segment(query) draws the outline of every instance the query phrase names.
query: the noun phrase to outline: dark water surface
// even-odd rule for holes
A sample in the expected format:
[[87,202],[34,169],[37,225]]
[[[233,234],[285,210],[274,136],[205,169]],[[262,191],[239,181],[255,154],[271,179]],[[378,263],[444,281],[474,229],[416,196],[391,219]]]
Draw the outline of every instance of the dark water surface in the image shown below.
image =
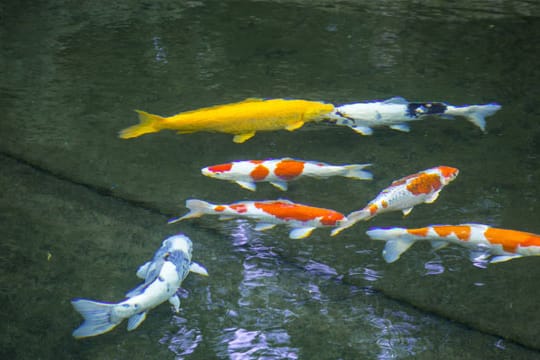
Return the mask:
[[[459,359],[501,358],[532,359],[540,357],[539,259],[531,257],[481,268],[470,262],[467,250],[451,246],[436,253],[420,243],[393,264],[386,264],[381,257],[382,243],[369,241],[364,234],[368,226],[419,226],[475,222],[539,233],[538,213],[540,134],[538,99],[540,40],[540,5],[534,1],[456,1],[449,6],[437,1],[222,1],[132,1],[52,2],[11,1],[0,4],[0,109],[0,182],[1,276],[0,355],[4,358],[140,359],[144,358]],[[414,123],[409,134],[381,128],[364,138],[347,129],[323,124],[309,125],[297,131],[260,133],[244,144],[234,144],[230,135],[203,133],[185,135],[163,132],[129,140],[117,139],[118,130],[138,122],[133,108],[163,115],[253,97],[323,100],[338,104],[395,97],[463,104],[501,103],[503,110],[487,120],[487,135],[463,119],[449,120],[432,119]],[[405,219],[399,212],[383,215],[331,238],[327,229],[316,230],[308,240],[292,241],[282,226],[260,234],[248,220],[221,222],[211,216],[167,226],[166,219],[184,212],[184,199],[197,198],[215,202],[280,198],[348,212],[361,207],[395,179],[437,165],[457,166],[461,173],[433,205],[420,205]],[[208,279],[192,274],[185,280],[181,312],[173,315],[167,303],[153,310],[138,330],[128,333],[123,323],[111,333],[79,341],[70,336],[82,320],[68,302],[75,296],[115,302],[137,284],[135,269],[152,256],[164,238],[177,232],[184,232],[194,241],[194,259],[208,268]],[[201,176],[200,167],[235,160],[286,156],[336,163],[373,163],[374,181],[364,182],[341,178],[297,180],[285,194],[263,183],[254,194],[234,185]]]

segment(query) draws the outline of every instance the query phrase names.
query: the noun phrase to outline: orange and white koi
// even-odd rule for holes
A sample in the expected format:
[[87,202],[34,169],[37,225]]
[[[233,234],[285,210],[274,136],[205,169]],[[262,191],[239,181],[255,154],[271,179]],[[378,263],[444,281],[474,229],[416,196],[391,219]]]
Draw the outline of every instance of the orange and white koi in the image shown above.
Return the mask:
[[237,161],[205,167],[201,171],[203,175],[218,179],[226,180],[234,182],[242,187],[252,191],[256,191],[256,182],[269,182],[274,186],[285,192],[287,189],[287,182],[305,176],[320,178],[324,178],[334,176],[340,176],[357,179],[367,180],[371,180],[373,177],[371,173],[362,169],[372,164],[332,165],[321,162],[298,160],[290,158],[284,158],[280,159]]
[[361,210],[350,213],[345,221],[341,221],[338,227],[333,230],[331,235],[334,236],[343,230],[353,225],[359,221],[368,220],[377,215],[382,213],[399,210],[406,216],[411,212],[414,206],[423,203],[433,203],[437,199],[442,188],[448,184],[457,177],[459,170],[455,168],[446,166],[438,166],[405,177],[395,181],[387,188],[380,192],[376,198],[370,202]]
[[382,254],[386,262],[393,262],[399,259],[400,255],[417,241],[430,241],[434,249],[439,249],[451,243],[456,244],[475,250],[487,251],[492,256],[490,263],[501,262],[525,256],[540,255],[540,235],[519,231],[495,228],[481,224],[462,224],[460,225],[434,225],[422,228],[410,229],[394,227],[385,229],[377,228],[370,229],[366,233],[371,239],[387,241]]
[[345,219],[344,215],[336,211],[328,209],[315,207],[299,204],[286,200],[262,201],[243,201],[230,204],[212,204],[205,201],[194,199],[186,200],[186,207],[190,210],[187,214],[181,217],[169,220],[169,224],[179,221],[191,218],[195,218],[205,215],[219,215],[222,220],[226,220],[238,217],[253,219],[257,221],[255,230],[262,231],[270,229],[279,224],[285,224],[293,228],[288,237],[294,239],[299,239],[307,237],[311,234],[314,229],[322,227],[331,227],[336,225],[338,221]]
[[334,105],[315,101],[279,99],[261,99],[251,98],[240,102],[203,108],[195,110],[183,112],[170,117],[163,117],[136,110],[139,115],[140,124],[132,126],[120,131],[119,137],[123,139],[134,138],[145,134],[158,132],[165,129],[174,130],[181,134],[191,133],[200,131],[225,133],[234,135],[233,142],[242,143],[254,136],[257,131],[287,130],[292,131],[298,129],[308,122],[321,121],[334,110]]

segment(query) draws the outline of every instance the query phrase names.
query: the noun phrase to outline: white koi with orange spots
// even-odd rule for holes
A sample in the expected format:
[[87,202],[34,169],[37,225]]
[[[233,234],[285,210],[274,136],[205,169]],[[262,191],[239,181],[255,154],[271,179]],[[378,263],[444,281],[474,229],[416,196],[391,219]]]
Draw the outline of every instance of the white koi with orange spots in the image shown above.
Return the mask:
[[300,160],[289,158],[283,158],[281,159],[255,160],[237,161],[205,167],[201,171],[203,175],[218,179],[226,180],[234,182],[242,187],[252,191],[256,191],[256,182],[268,182],[283,191],[287,190],[287,182],[306,176],[318,178],[324,178],[334,176],[340,176],[357,179],[370,180],[373,178],[372,173],[362,170],[372,164],[331,165],[326,163],[320,162]]
[[257,224],[254,230],[263,231],[272,228],[279,224],[285,224],[293,228],[289,235],[290,238],[297,239],[308,237],[314,229],[322,227],[330,227],[335,226],[340,221],[345,219],[344,215],[333,210],[315,207],[294,203],[287,200],[261,201],[243,201],[230,204],[212,204],[205,201],[194,199],[186,200],[186,207],[190,210],[187,214],[181,217],[169,220],[169,224],[179,221],[191,218],[195,218],[205,215],[218,215],[224,220],[239,217],[247,218],[256,220]]
[[490,263],[502,262],[525,256],[540,255],[540,235],[519,231],[495,228],[481,224],[462,224],[460,225],[434,225],[422,228],[412,229],[394,227],[385,229],[377,228],[370,229],[365,233],[373,240],[387,241],[382,255],[387,262],[394,262],[417,241],[430,241],[435,250],[441,248],[451,243],[466,247],[475,250],[487,251],[491,257]]
[[361,210],[353,212],[347,215],[347,220],[341,221],[338,227],[333,230],[331,235],[334,236],[343,230],[352,226],[359,221],[368,220],[379,214],[392,211],[402,211],[405,217],[411,212],[414,206],[423,203],[433,203],[438,197],[441,189],[457,177],[459,170],[455,168],[446,166],[438,166],[405,177],[395,181],[387,188],[380,192],[378,196],[370,202]]

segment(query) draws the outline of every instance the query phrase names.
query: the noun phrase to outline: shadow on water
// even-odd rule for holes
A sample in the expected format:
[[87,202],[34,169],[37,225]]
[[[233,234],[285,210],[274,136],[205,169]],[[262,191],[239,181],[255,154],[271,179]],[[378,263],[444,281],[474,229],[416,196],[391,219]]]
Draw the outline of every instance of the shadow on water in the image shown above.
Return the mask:
[[[539,54],[540,8],[534,1],[405,2],[401,1],[186,1],[182,2],[125,0],[116,2],[44,3],[13,1],[0,5],[1,74],[0,105],[5,114],[0,118],[1,186],[4,190],[0,204],[2,302],[6,308],[0,316],[1,358],[221,358],[420,359],[537,358],[540,347],[535,330],[540,327],[537,305],[540,289],[534,286],[539,263],[533,257],[495,265],[469,261],[469,251],[452,246],[435,252],[417,243],[394,264],[386,264],[381,256],[383,244],[368,240],[364,233],[369,226],[421,227],[430,224],[479,222],[537,233],[540,133],[536,92],[540,72],[534,64]],[[399,95],[412,100],[438,100],[454,104],[500,102],[504,109],[488,120],[488,134],[482,134],[467,121],[431,119],[413,123],[409,134],[378,128],[372,137],[361,137],[348,129],[319,124],[291,132],[259,133],[243,145],[233,144],[229,135],[208,133],[181,135],[163,132],[128,141],[117,139],[117,131],[137,121],[133,108],[168,115],[195,108],[256,97],[302,98],[340,103],[387,98]],[[348,212],[360,208],[396,178],[440,164],[459,167],[460,175],[433,204],[419,206],[406,219],[397,213],[380,216],[331,238],[327,229],[317,229],[308,240],[290,240],[284,226],[257,233],[252,222],[241,220],[222,222],[208,216],[168,226],[165,219],[182,213],[185,199],[196,198],[218,202],[281,198]],[[137,331],[127,333],[123,324],[109,334],[77,342],[69,334],[82,321],[68,301],[77,296],[117,302],[136,283],[135,271],[155,250],[164,237],[181,230],[194,240],[194,259],[208,267],[210,278],[190,275],[183,284],[181,311],[173,315],[167,304],[155,308]],[[297,180],[285,194],[263,183],[255,193],[199,175],[201,167],[233,160],[288,156],[334,163],[373,163],[374,181],[360,182],[348,179]]]

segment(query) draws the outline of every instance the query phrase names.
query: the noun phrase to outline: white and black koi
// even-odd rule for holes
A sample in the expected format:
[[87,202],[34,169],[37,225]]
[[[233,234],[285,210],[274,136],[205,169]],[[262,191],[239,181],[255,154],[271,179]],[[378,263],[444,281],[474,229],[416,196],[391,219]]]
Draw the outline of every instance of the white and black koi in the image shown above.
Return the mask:
[[179,311],[180,301],[176,293],[183,281],[191,271],[207,276],[207,271],[201,266],[191,262],[192,242],[187,236],[179,234],[165,239],[162,246],[156,253],[152,260],[139,268],[137,275],[145,279],[144,283],[126,294],[127,299],[118,303],[106,303],[83,299],[76,299],[71,302],[73,306],[84,318],[84,322],[71,334],[76,338],[84,338],[99,335],[112,330],[124,320],[128,319],[127,331],[135,330],[145,319],[148,311],[168,300],[174,306],[175,311]]
[[502,107],[498,104],[494,103],[482,105],[475,105],[455,106],[440,102],[409,102],[405,99],[401,97],[394,97],[384,101],[379,101],[347,104],[336,107],[335,111],[329,118],[334,121],[339,125],[349,127],[358,133],[364,135],[371,135],[374,127],[388,126],[392,129],[405,132],[411,131],[407,122],[421,120],[429,116],[438,116],[446,118],[452,118],[456,116],[464,117],[485,132],[486,125],[485,118],[492,115]]

